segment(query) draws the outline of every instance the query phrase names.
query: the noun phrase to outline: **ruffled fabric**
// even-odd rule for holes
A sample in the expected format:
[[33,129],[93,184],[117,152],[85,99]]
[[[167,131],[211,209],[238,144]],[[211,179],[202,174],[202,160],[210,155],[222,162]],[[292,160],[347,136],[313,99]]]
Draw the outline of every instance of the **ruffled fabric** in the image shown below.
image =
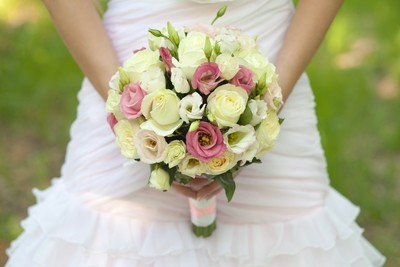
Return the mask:
[[143,266],[166,267],[206,267],[236,267],[256,266],[263,267],[338,267],[368,267],[383,266],[384,259],[362,236],[362,230],[354,222],[359,210],[335,191],[332,188],[327,197],[325,206],[304,217],[291,221],[269,224],[228,224],[218,221],[218,228],[212,237],[206,239],[193,237],[188,220],[169,222],[139,220],[128,217],[100,212],[84,205],[75,199],[63,188],[62,182],[55,180],[53,186],[44,191],[34,191],[39,203],[29,209],[29,218],[22,222],[24,233],[15,241],[7,252],[12,258],[5,267],[31,266],[36,267],[90,266],[103,267],[136,267]]

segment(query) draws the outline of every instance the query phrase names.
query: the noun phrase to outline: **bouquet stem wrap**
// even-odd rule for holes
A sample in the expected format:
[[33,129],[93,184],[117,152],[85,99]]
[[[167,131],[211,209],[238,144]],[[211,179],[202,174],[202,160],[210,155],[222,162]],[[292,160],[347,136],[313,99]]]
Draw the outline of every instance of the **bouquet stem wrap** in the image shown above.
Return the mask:
[[216,228],[216,196],[211,197],[213,198],[207,199],[203,199],[199,200],[191,198],[189,198],[190,211],[192,226],[193,233],[198,237],[209,237],[213,233]]

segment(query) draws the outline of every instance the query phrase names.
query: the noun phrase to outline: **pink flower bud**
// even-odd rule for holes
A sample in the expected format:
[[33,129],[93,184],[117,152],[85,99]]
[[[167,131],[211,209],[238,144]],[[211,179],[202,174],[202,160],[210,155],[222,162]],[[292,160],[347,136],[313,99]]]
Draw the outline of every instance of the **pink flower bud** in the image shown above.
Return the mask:
[[172,56],[168,48],[162,47],[160,47],[159,52],[162,59],[164,63],[167,70],[168,71],[170,71],[172,67],[174,67],[173,63],[172,62]]

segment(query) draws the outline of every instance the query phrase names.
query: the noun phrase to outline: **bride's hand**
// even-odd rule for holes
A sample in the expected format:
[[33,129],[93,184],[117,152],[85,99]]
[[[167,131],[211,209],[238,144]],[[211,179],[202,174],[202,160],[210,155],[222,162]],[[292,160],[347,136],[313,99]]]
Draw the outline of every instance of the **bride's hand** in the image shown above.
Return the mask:
[[196,179],[193,179],[189,184],[185,185],[180,184],[176,182],[173,182],[172,187],[175,191],[187,197],[189,197],[195,199],[208,199],[214,196],[222,190],[222,188],[218,182],[214,180],[205,179],[201,179],[200,178]]
[[[191,182],[185,185],[179,183],[174,181],[172,185],[173,189],[180,194],[195,199],[208,199],[218,194],[223,188],[217,181],[213,179],[206,179],[198,178],[191,181]],[[233,175],[234,178],[242,171],[238,169]]]

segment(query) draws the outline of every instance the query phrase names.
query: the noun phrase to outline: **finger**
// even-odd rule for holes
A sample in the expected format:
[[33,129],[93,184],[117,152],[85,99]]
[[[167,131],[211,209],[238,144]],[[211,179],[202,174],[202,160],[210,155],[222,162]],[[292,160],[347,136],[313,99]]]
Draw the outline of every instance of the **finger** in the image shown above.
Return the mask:
[[197,191],[210,184],[214,181],[203,178],[196,178],[192,180],[189,185],[193,190]]
[[194,198],[194,200],[197,196],[197,192],[190,188],[183,185],[181,185],[177,183],[173,183],[171,187],[174,191],[180,194],[190,198]]
[[222,188],[218,182],[214,181],[213,182],[199,190],[197,193],[197,199],[208,199],[214,196],[220,192],[221,190],[222,192]]

